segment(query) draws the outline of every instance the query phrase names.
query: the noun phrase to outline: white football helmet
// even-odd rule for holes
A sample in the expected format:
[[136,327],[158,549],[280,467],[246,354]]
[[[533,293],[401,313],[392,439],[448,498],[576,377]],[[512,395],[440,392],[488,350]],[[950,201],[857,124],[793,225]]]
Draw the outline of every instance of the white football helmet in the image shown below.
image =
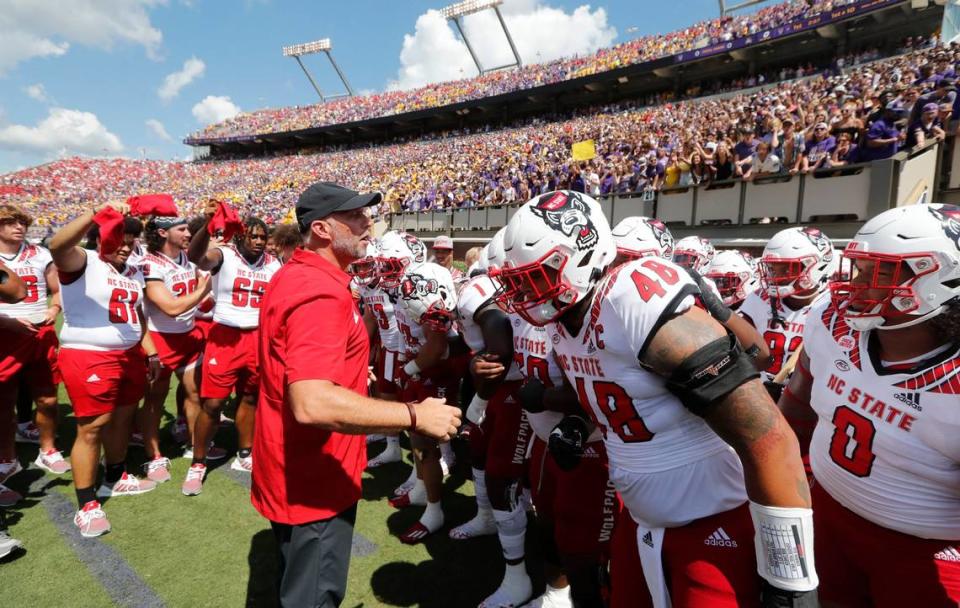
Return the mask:
[[674,239],[669,229],[658,219],[639,216],[623,218],[612,230],[612,234],[616,243],[618,254],[629,259],[635,259],[648,256],[657,256],[668,260],[672,260],[674,249]]
[[504,239],[506,231],[506,227],[499,230],[491,239],[486,248],[487,257],[486,262],[488,271],[494,268],[502,268],[505,256],[504,245]]
[[783,230],[774,235],[769,241],[763,252],[760,263],[762,285],[772,297],[784,298],[796,295],[807,295],[814,294],[824,289],[833,271],[835,252],[831,242],[821,230],[811,227],[796,227]]
[[673,262],[680,266],[690,269],[702,274],[706,270],[716,253],[714,246],[708,239],[697,236],[689,236],[678,240],[675,244],[673,252]]
[[759,278],[744,254],[736,250],[725,250],[717,252],[710,264],[705,276],[713,281],[716,286],[724,304],[729,307],[738,306],[749,294],[758,290],[760,286]]
[[426,262],[427,254],[426,248],[420,240],[408,233],[395,231],[388,231],[379,239],[378,252],[376,260],[377,272],[382,287],[392,289],[398,286],[404,272],[408,266],[414,266]]
[[397,290],[398,302],[408,317],[418,325],[445,332],[449,329],[456,315],[457,307],[456,289],[450,272],[438,264],[427,262],[408,267],[401,277]]
[[357,285],[364,286],[370,286],[377,278],[377,258],[379,254],[378,240],[374,239],[368,244],[366,255],[349,265],[348,269],[348,273],[352,275]]
[[[840,272],[841,279],[830,284],[832,297],[850,327],[858,331],[894,329],[918,324],[943,313],[948,303],[960,299],[960,207],[946,204],[916,204],[888,210],[868,221],[857,233],[844,252],[844,265],[850,269]],[[887,317],[909,315],[909,320],[887,325]],[[844,280],[844,273],[853,278]]]
[[533,325],[543,326],[556,319],[567,309],[588,296],[616,256],[616,246],[608,223],[598,202],[582,193],[570,191],[556,191],[541,195],[525,203],[510,220],[505,230],[503,240],[505,257],[501,268],[492,273],[502,284],[500,298],[506,308],[515,312]]

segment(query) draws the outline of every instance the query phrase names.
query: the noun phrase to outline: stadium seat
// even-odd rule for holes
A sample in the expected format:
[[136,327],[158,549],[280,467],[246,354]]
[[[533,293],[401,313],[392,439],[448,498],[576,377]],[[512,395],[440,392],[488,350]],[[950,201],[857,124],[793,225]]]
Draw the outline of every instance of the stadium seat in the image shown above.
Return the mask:
[[757,178],[745,185],[745,191],[743,223],[755,223],[764,218],[771,218],[775,220],[782,218],[791,223],[796,222],[802,177],[798,175],[783,175]]

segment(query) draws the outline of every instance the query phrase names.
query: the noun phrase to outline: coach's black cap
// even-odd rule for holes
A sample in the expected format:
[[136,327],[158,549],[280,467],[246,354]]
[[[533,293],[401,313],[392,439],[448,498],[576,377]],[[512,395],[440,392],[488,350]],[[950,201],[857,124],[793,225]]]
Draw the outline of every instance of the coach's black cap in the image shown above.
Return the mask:
[[296,214],[298,223],[301,228],[309,226],[313,221],[325,218],[335,212],[352,210],[377,204],[382,200],[382,195],[378,192],[374,192],[363,194],[330,182],[316,182],[301,194],[296,205]]

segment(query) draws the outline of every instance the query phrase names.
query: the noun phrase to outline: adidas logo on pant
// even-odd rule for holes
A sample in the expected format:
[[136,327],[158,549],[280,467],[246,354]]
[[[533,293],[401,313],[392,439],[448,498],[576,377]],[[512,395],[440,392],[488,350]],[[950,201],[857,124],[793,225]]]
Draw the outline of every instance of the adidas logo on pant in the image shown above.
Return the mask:
[[729,537],[722,527],[720,527],[711,534],[704,542],[704,545],[720,547],[732,547],[734,548],[738,546],[737,542]]
[[935,560],[951,562],[960,562],[960,552],[954,547],[950,546],[941,551],[937,552],[934,556]]

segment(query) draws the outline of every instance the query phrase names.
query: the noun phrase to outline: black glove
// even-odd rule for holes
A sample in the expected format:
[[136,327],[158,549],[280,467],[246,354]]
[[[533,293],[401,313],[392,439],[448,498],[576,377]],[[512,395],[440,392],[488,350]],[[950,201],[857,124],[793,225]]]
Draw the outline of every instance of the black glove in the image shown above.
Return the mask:
[[570,415],[563,418],[552,430],[548,439],[548,449],[558,466],[565,471],[570,471],[577,467],[584,450],[584,443],[589,434],[587,423],[582,417]]
[[530,378],[517,390],[517,396],[521,406],[526,411],[532,413],[539,413],[544,411],[544,406],[543,401],[546,388],[542,382],[535,378]]
[[784,385],[775,382],[769,381],[765,381],[764,386],[774,403],[778,402],[782,394],[784,389]]
[[762,608],[819,608],[818,595],[816,590],[804,592],[789,591],[777,588],[764,579],[761,579],[761,604]]
[[704,307],[710,315],[720,323],[725,323],[733,313],[732,309],[723,304],[722,300],[717,295],[711,287],[707,285],[703,277],[697,271],[687,268],[687,272],[697,285],[700,291],[700,299]]

